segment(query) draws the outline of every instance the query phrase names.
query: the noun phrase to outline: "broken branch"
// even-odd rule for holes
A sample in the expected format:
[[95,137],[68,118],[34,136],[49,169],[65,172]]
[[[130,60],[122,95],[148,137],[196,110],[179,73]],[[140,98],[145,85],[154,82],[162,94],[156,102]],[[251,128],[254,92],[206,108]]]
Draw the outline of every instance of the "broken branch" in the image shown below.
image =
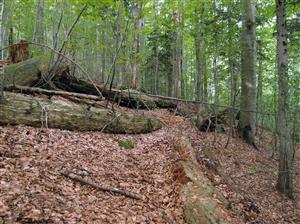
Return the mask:
[[99,186],[93,183],[91,183],[77,176],[71,172],[69,171],[65,171],[61,173],[63,174],[62,175],[72,180],[80,183],[80,184],[89,186],[99,191],[103,191],[120,194],[121,195],[134,199],[138,200],[142,200],[143,199],[142,195],[135,193],[127,191],[124,191],[114,187],[107,187]]

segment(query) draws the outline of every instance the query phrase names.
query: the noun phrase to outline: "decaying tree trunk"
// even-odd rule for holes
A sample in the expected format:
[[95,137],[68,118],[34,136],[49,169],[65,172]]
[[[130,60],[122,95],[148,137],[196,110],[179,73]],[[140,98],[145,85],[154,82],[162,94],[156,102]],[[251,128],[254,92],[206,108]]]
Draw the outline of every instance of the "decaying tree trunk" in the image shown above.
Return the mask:
[[[41,88],[50,87],[43,79],[42,75],[46,73],[49,69],[47,58],[32,58],[30,59],[19,63],[6,66],[5,71],[5,76],[4,85],[35,86],[38,82]],[[176,108],[176,104],[174,101],[161,99],[155,97],[147,96],[144,94],[135,90],[126,90],[112,89],[111,92],[107,89],[103,88],[103,86],[97,85],[97,86],[102,92],[103,96],[118,103],[119,105],[134,108],[144,109],[165,108]],[[66,91],[99,96],[99,92],[95,89],[95,85],[88,81],[78,79],[70,75],[69,74],[69,69],[67,65],[62,62],[56,70],[56,74],[51,81],[57,88]]]
[[29,43],[23,40],[21,40],[20,43],[10,46],[10,59],[12,63],[16,63],[24,61],[28,59],[29,59]]
[[224,224],[229,223],[226,217],[227,210],[229,203],[221,193],[215,188],[210,180],[204,175],[199,166],[196,155],[189,139],[185,136],[180,135],[174,139],[174,147],[179,157],[178,161],[174,165],[174,179],[182,189],[180,195],[182,200],[185,219],[186,223],[191,224],[217,224],[215,223]]
[[4,98],[0,102],[0,124],[6,124],[15,125],[22,124],[37,127],[45,127],[81,131],[103,131],[109,133],[114,133],[118,134],[125,133],[131,134],[146,133],[157,130],[162,126],[160,121],[154,118],[135,113],[115,112],[108,109],[99,108],[84,104],[77,104],[62,98],[57,98],[53,97],[49,99],[41,97],[35,97],[18,93],[4,92]]
[[[48,58],[44,57],[45,58],[41,57],[42,58],[32,58],[22,62],[5,66],[4,73],[4,85],[12,85],[31,86],[35,85],[39,80],[44,78],[42,76],[46,74],[49,69],[49,63]],[[67,65],[63,63],[61,63],[57,69],[56,67],[56,72],[57,74],[61,74],[68,73],[68,69],[69,69]]]

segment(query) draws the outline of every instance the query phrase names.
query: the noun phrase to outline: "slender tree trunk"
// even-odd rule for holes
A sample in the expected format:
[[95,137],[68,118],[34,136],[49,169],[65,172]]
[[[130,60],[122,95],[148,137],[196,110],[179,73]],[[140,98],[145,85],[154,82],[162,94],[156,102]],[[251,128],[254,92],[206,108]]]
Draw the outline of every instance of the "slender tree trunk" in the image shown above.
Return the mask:
[[158,94],[158,89],[159,87],[158,85],[159,81],[158,83],[159,77],[158,72],[159,64],[159,60],[158,49],[157,44],[155,47],[154,45],[155,51],[155,69],[153,83],[153,94]]
[[241,38],[241,48],[242,52],[241,65],[241,105],[240,128],[240,133],[244,140],[249,144],[255,146],[254,139],[255,134],[256,130],[256,68],[256,50],[255,17],[255,6],[253,0],[242,0],[242,10],[243,22]]
[[138,71],[138,57],[140,41],[139,34],[141,27],[140,16],[140,12],[142,8],[137,2],[132,9],[132,13],[134,20],[133,40],[132,47],[131,66],[131,75],[132,73],[131,82],[131,87],[135,89],[139,88],[138,87],[138,75],[137,77]]
[[288,63],[287,36],[286,13],[286,0],[276,0],[276,7],[277,29],[277,55],[278,77],[278,121],[277,129],[279,137],[280,142],[279,159],[279,167],[277,187],[278,190],[283,193],[287,196],[291,198],[293,197],[293,178],[292,174],[293,166],[293,153],[291,137],[289,123],[289,100],[288,91],[289,87],[288,82]]
[[201,52],[201,48],[199,35],[197,35],[197,37],[195,39],[195,46],[196,54],[195,52],[196,60],[196,87],[195,91],[196,93],[196,99],[197,101],[201,101],[202,99],[202,90],[201,86],[202,74],[201,55],[200,57]]
[[201,56],[201,59],[203,63],[202,69],[203,79],[203,86],[202,84],[203,91],[202,89],[203,97],[203,102],[208,102],[208,75],[207,68],[206,51],[205,40],[203,40]]
[[[263,105],[262,102],[263,90],[262,86],[263,82],[263,68],[262,45],[262,40],[258,41],[258,73],[257,71],[258,75],[257,94],[257,110],[260,111],[261,111]],[[260,114],[257,114],[257,122],[258,122]]]
[[214,88],[214,108],[216,114],[218,110],[219,100],[219,82],[218,78],[217,63],[217,54],[216,52],[213,58],[213,72]]
[[230,119],[231,133],[232,137],[234,135],[235,117],[235,109],[237,88],[237,80],[238,78],[237,73],[235,68],[235,64],[233,48],[233,27],[233,23],[231,19],[232,13],[232,4],[229,0],[228,7],[228,15],[227,19],[228,31],[228,66],[230,78],[229,85],[230,92],[229,99],[231,110]]
[[[4,17],[5,25],[2,30],[3,34],[3,44],[4,46],[8,46],[12,45],[14,40],[13,35],[13,26],[12,22],[13,12],[15,8],[15,0],[8,1],[6,0],[5,13],[4,12],[5,18]],[[10,56],[10,51],[8,50],[3,50],[4,58]],[[20,41],[21,40],[16,38],[16,41]]]
[[109,33],[109,29],[106,21],[105,20],[104,27],[102,33],[102,43],[104,47],[103,46],[101,57],[102,62],[101,65],[101,80],[104,84],[105,80],[107,71],[106,72],[106,67],[108,55],[109,42],[107,40],[107,34]]
[[97,23],[96,26],[96,46],[95,50],[96,62],[96,69],[95,67],[97,79],[100,79],[100,66],[99,51],[99,46],[100,40],[99,42],[100,37],[98,36],[100,36],[99,31],[99,27]]
[[172,65],[173,67],[174,87],[174,93],[173,93],[175,97],[179,97],[183,94],[181,92],[181,88],[182,82],[181,84],[182,78],[182,56],[183,50],[182,23],[181,0],[176,1],[177,5],[176,5],[173,13],[173,17],[175,28],[176,26],[174,33],[173,54],[173,61]]
[[[204,74],[206,64],[204,56],[205,56],[204,51],[204,9],[205,5],[203,0],[199,1],[197,1],[197,5],[195,10],[196,26],[195,44],[196,56],[196,100],[202,102],[206,100],[204,95],[204,83],[205,83],[204,79],[206,76],[206,74]],[[202,117],[202,103],[198,103],[197,114],[197,124],[201,123]]]
[[[0,31],[0,45],[1,49],[4,48],[4,37],[3,33],[5,21],[5,12],[6,0],[2,0],[1,11],[1,16]],[[4,51],[1,51],[1,59],[5,58],[4,57]]]
[[[38,0],[36,7],[36,19],[35,30],[34,34],[33,41],[34,42],[41,44],[44,44],[45,39],[44,30],[44,0]],[[43,47],[40,47],[40,51],[43,52]]]

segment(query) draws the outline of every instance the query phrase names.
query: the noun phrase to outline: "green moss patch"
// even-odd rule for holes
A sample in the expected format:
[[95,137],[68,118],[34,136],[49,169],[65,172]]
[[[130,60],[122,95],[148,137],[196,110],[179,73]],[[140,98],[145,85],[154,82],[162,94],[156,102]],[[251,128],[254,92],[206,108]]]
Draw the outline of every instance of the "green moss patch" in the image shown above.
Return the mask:
[[118,144],[121,148],[128,149],[133,149],[134,147],[134,143],[130,140],[118,140],[118,142],[117,140]]

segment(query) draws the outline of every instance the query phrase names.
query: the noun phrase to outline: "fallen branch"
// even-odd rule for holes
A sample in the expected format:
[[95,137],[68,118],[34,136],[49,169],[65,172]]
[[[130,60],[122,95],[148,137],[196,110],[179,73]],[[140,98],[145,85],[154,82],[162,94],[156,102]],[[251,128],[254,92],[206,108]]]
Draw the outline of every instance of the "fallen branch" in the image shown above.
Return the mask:
[[111,187],[107,187],[99,186],[93,183],[91,183],[77,176],[71,172],[69,171],[65,171],[61,173],[64,176],[74,181],[78,182],[83,185],[87,185],[99,191],[106,191],[108,192],[120,194],[127,197],[134,199],[141,200],[143,199],[142,195],[135,193],[127,191],[124,191],[117,188]]
[[15,90],[19,91],[17,92],[28,93],[36,93],[48,95],[53,96],[51,95],[69,96],[87,99],[91,100],[100,101],[104,99],[100,97],[92,95],[78,93],[63,91],[49,90],[33,87],[29,87],[17,85],[6,85],[5,87],[4,85],[4,90],[10,91]]

